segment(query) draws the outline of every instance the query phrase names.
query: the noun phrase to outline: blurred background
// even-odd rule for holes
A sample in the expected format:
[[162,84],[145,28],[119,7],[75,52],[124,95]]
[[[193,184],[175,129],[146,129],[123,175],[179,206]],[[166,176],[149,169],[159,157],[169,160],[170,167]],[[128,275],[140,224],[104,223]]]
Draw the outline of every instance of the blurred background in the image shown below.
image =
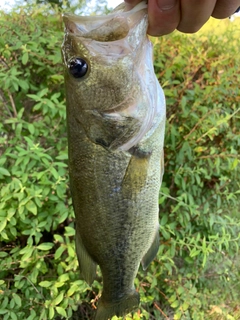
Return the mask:
[[[104,11],[104,7],[113,8],[120,4],[120,3],[124,1],[118,0],[102,0],[98,1],[94,0],[89,1],[75,0],[66,0],[68,1],[60,0],[52,0],[48,1],[40,0],[36,2],[39,3],[45,3],[49,2],[53,5],[55,4],[63,8],[67,8],[71,7],[71,10],[78,11],[77,8],[82,9],[84,5],[84,8],[85,14],[88,14],[89,12],[96,13],[96,12],[97,7],[99,11]],[[28,1],[16,0],[2,0],[0,4],[0,9],[9,10],[15,5],[24,5],[33,3],[36,1],[26,0]]]
[[[118,5],[124,1],[122,0],[102,0],[98,1],[94,0],[87,1],[77,0],[38,0],[37,3],[46,3],[48,2],[52,4],[55,4],[61,7],[70,7],[75,9],[73,10],[79,11],[75,8],[82,8],[83,4],[87,5],[86,6],[84,10],[86,15],[90,12],[92,13],[96,13],[96,8],[100,8],[104,10],[103,8],[107,6],[109,9],[114,8]],[[34,0],[24,0],[26,1],[18,0],[2,0],[0,4],[0,9],[6,10],[10,10],[14,5],[23,5],[29,3],[33,3],[36,1]],[[236,16],[240,16],[239,12]]]

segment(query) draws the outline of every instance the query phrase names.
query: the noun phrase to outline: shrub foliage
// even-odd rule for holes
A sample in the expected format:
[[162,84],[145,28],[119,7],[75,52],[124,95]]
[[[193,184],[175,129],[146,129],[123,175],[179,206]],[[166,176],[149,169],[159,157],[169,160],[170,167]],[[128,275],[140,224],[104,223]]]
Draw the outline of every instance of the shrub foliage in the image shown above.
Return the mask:
[[[240,99],[240,65],[238,36],[240,27],[238,23],[212,21],[198,35],[190,36],[177,33],[154,40],[156,73],[165,91],[168,117],[165,144],[165,175],[159,198],[161,243],[158,255],[146,272],[140,270],[135,285],[142,296],[140,309],[125,319],[239,319],[240,281],[240,261],[238,253],[240,241],[239,159],[240,131],[239,111]],[[43,6],[32,9],[24,8],[8,14],[1,12],[0,31],[0,237],[0,318],[4,320],[11,319],[92,319],[101,290],[101,273],[91,288],[80,278],[74,244],[74,218],[68,184],[66,124],[64,89],[60,50],[63,34],[61,15],[59,11]]]

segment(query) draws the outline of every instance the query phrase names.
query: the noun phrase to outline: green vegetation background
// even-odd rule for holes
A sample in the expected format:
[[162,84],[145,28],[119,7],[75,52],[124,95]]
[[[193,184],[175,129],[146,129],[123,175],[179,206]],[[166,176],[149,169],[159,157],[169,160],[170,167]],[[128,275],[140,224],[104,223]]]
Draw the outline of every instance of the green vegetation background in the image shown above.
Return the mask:
[[[135,283],[142,299],[139,310],[125,319],[215,319],[240,319],[240,259],[239,255],[240,233],[239,161],[240,131],[239,109],[240,105],[240,66],[239,43],[240,28],[239,19],[235,21],[211,21],[196,35],[185,35],[177,33],[154,40],[156,74],[165,91],[167,102],[167,121],[165,145],[165,175],[159,197],[161,246],[158,255],[146,272],[140,270]],[[63,26],[60,11],[55,7],[38,5],[34,7],[26,6],[9,13],[0,12],[0,264],[0,320],[74,319],[92,319],[102,289],[100,272],[92,288],[80,279],[74,244],[74,217],[68,183],[65,99],[60,48],[63,36]]]

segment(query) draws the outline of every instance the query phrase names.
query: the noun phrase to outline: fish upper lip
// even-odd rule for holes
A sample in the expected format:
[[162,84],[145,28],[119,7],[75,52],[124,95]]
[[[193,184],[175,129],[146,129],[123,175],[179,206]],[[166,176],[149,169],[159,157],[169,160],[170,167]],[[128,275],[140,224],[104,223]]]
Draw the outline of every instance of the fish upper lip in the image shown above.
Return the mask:
[[106,15],[88,16],[80,16],[70,13],[63,13],[63,19],[67,19],[74,22],[91,21],[102,20],[107,21],[105,20],[109,18],[109,20],[121,13],[121,16],[127,16],[138,11],[145,9],[147,9],[147,3],[143,3],[145,2],[143,1],[141,2],[130,10],[126,11],[113,11],[113,12]]
[[[107,15],[91,16],[80,16],[70,13],[63,13],[63,20],[65,24],[66,28],[66,33],[74,34],[74,36],[82,36],[86,35],[92,31],[97,29],[106,23],[110,22],[115,19],[120,19],[124,20],[124,24],[128,27],[130,31],[131,27],[131,21],[129,26],[129,21],[128,17],[145,9],[147,15],[147,4],[142,1],[132,9],[127,11],[121,10],[117,10]],[[132,22],[134,25],[134,18]]]

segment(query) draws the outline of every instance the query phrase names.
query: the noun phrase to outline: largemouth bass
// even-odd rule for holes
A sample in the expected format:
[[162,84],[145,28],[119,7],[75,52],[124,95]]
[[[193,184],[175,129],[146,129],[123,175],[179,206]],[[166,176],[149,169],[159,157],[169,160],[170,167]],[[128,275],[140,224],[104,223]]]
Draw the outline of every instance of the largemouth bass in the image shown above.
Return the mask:
[[90,285],[94,281],[98,264],[101,269],[103,280],[103,290],[96,315],[96,320],[106,320],[115,315],[120,316],[130,312],[139,305],[139,295],[133,286],[140,262],[145,270],[157,253],[159,244],[158,196],[164,168],[163,163],[163,151],[165,120],[165,100],[163,92],[155,76],[152,61],[152,45],[146,35],[148,23],[147,8],[146,2],[142,2],[127,12],[124,3],[108,15],[84,17],[68,14],[64,14],[65,36],[62,48],[65,74],[69,155],[70,185],[76,219],[76,251],[82,276]]

